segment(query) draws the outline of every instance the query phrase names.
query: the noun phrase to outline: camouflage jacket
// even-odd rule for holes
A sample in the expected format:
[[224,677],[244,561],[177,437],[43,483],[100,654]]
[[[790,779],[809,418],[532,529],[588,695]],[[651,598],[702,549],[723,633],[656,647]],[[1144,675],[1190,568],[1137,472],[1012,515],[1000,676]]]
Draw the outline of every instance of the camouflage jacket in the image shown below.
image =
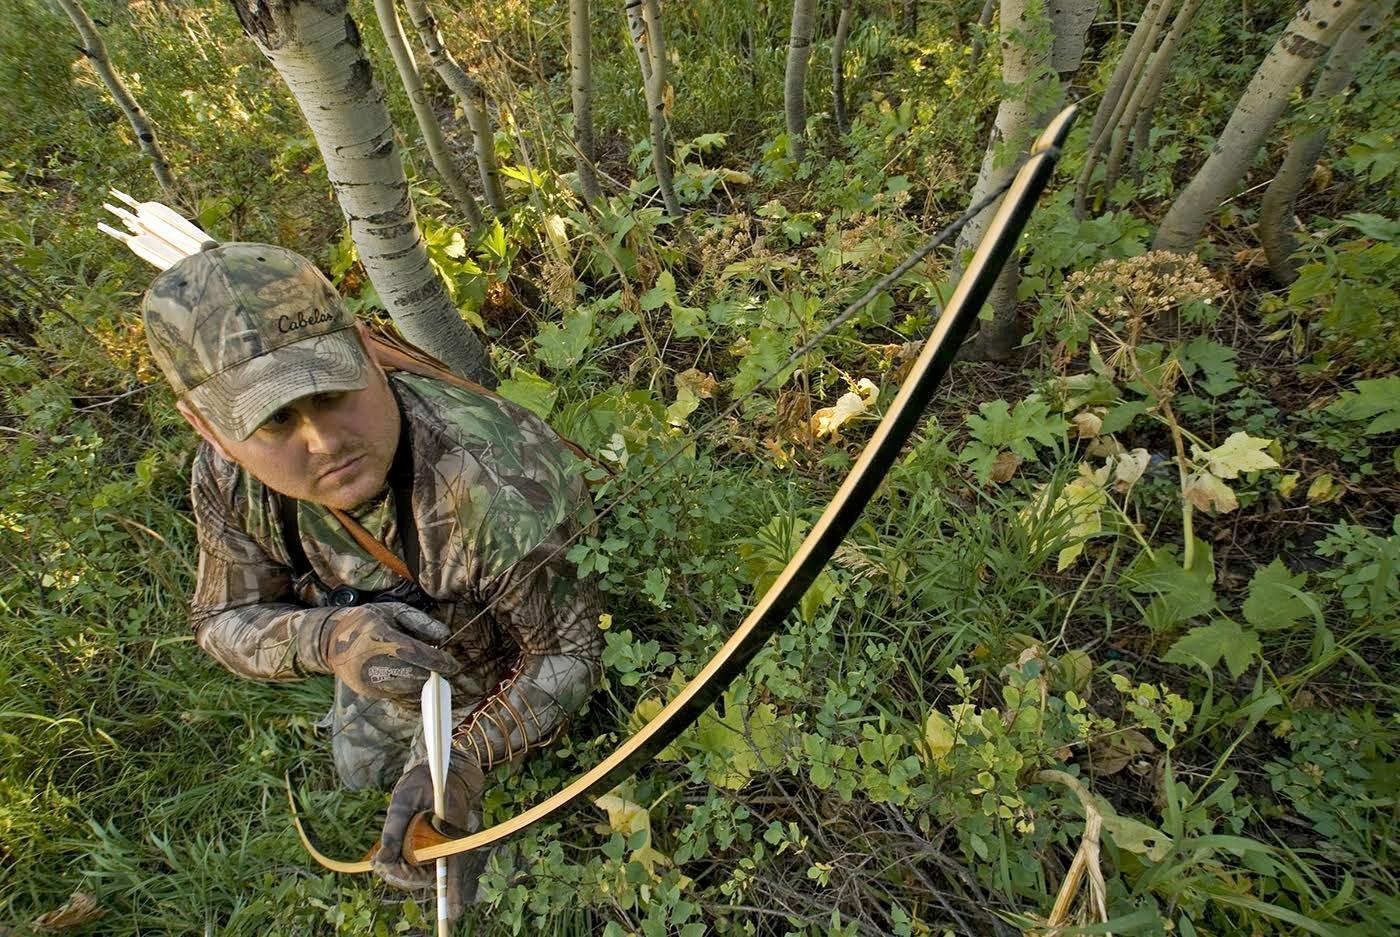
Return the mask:
[[[419,587],[439,604],[428,612],[458,632],[446,647],[464,666],[455,680],[458,700],[481,700],[458,730],[456,744],[487,768],[551,737],[567,713],[581,704],[600,676],[599,593],[555,549],[591,519],[591,507],[576,458],[539,419],[504,400],[399,371],[390,377],[411,433],[413,504],[421,551]],[[281,523],[279,496],[204,443],[193,467],[192,498],[198,528],[199,566],[190,615],[199,645],[230,671],[258,680],[286,680],[328,669],[321,654],[321,633],[340,608],[308,607],[295,590]],[[297,502],[300,541],[313,570],[326,585],[372,590],[389,589],[400,580],[360,548],[323,506]],[[351,513],[368,531],[402,556],[391,489]]]

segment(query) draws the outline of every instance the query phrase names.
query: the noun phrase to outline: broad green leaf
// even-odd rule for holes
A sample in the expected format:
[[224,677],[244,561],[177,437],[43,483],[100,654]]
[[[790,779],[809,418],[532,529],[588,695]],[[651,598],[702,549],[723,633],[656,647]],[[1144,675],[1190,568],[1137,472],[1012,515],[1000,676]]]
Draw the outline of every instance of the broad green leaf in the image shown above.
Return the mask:
[[559,390],[547,380],[523,368],[517,367],[512,378],[501,381],[497,389],[500,396],[528,410],[542,419],[547,419],[553,408]]
[[1050,407],[1044,400],[1034,397],[1018,402],[1013,410],[1004,400],[995,400],[979,405],[979,414],[966,417],[966,423],[973,438],[995,449],[1007,448],[1026,459],[1035,458],[1033,443],[1048,447],[1064,436],[1067,426],[1065,419],[1050,413]]
[[1145,621],[1153,631],[1159,632],[1170,629],[1191,618],[1206,614],[1215,608],[1216,601],[1212,586],[1212,557],[1209,545],[1197,540],[1195,561],[1191,570],[1184,569],[1177,558],[1175,546],[1157,548],[1151,555],[1144,551],[1138,555],[1123,575],[1123,580],[1132,592],[1154,596],[1144,611]]
[[1242,614],[1249,624],[1259,630],[1275,630],[1285,628],[1310,613],[1309,604],[1296,593],[1303,590],[1306,581],[1306,574],[1291,574],[1280,558],[1276,557],[1268,566],[1258,569],[1251,580],[1248,589],[1248,595],[1242,607]]
[[1119,849],[1145,856],[1152,862],[1160,862],[1166,857],[1172,846],[1172,839],[1160,830],[1140,821],[1116,814],[1107,803],[1099,798],[1102,814],[1103,828]]
[[1220,478],[1235,479],[1241,472],[1265,470],[1279,467],[1278,463],[1264,451],[1271,444],[1272,440],[1253,437],[1243,432],[1235,432],[1220,446],[1203,453],[1196,449],[1194,461],[1206,463],[1211,473]]
[[1179,358],[1187,377],[1192,379],[1195,384],[1211,396],[1219,396],[1239,387],[1234,361],[1236,351],[1203,335],[1195,338],[1180,349]]
[[1354,390],[1345,393],[1336,401],[1325,408],[1325,412],[1347,421],[1370,421],[1364,431],[1368,436],[1400,430],[1400,377],[1389,376],[1384,378],[1356,382]]
[[563,324],[548,323],[543,326],[536,338],[537,347],[534,356],[552,369],[558,371],[566,369],[580,361],[589,347],[594,321],[594,312],[590,309],[577,309],[565,313]]
[[1103,434],[1110,434],[1120,432],[1125,429],[1139,416],[1147,412],[1148,405],[1146,401],[1139,400],[1126,402],[1110,407],[1104,416],[1100,430]]
[[1221,618],[1208,625],[1194,628],[1172,645],[1164,657],[1165,661],[1186,664],[1197,663],[1208,671],[1223,660],[1232,677],[1238,677],[1261,651],[1260,641],[1257,635],[1229,619]]

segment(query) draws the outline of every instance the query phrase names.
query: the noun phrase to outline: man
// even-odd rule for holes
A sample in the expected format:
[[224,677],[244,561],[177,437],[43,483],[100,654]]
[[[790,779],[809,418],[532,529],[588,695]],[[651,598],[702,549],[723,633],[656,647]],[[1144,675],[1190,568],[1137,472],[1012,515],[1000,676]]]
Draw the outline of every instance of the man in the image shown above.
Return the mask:
[[[201,551],[191,617],[199,645],[230,671],[258,680],[291,680],[312,672],[335,674],[335,701],[330,718],[335,766],[346,787],[394,787],[374,867],[387,882],[411,890],[431,886],[433,869],[410,867],[402,858],[403,839],[411,817],[432,807],[432,785],[424,758],[417,699],[430,670],[446,675],[454,685],[454,734],[448,781],[448,822],[464,830],[477,827],[484,772],[549,741],[600,678],[599,596],[592,583],[579,580],[560,548],[592,515],[575,456],[541,420],[492,394],[400,371],[386,374],[363,325],[357,325],[330,283],[305,258],[271,245],[233,243],[207,249],[176,263],[156,278],[142,303],[148,342],[178,397],[177,409],[203,438],[193,466],[192,494]],[[456,913],[473,896],[482,861],[456,859],[451,873]]]

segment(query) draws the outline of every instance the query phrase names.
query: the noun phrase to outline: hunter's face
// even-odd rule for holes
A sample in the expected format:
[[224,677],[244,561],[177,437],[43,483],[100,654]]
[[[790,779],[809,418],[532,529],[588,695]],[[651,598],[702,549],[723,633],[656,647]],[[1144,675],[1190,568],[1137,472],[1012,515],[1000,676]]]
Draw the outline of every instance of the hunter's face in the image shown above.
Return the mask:
[[316,394],[296,399],[275,413],[245,440],[235,441],[220,436],[185,401],[179,403],[181,411],[204,437],[268,487],[294,498],[348,510],[366,502],[383,489],[399,437],[399,413],[382,368],[373,363],[369,385],[363,390]]

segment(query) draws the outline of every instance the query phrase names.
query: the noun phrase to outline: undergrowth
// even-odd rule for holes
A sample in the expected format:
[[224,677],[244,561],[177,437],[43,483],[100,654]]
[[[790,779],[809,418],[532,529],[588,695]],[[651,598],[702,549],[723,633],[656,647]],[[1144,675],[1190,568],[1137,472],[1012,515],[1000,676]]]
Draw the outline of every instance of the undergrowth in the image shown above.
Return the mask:
[[[1395,620],[1400,571],[1400,383],[1395,372],[1395,56],[1379,54],[1336,119],[1327,180],[1299,204],[1308,226],[1300,281],[1274,289],[1249,246],[1254,195],[1224,208],[1204,259],[1149,255],[1150,232],[1270,41],[1256,26],[1285,4],[1208,5],[1165,94],[1151,154],[1094,218],[1075,219],[1068,195],[1085,147],[1082,125],[1027,235],[1021,286],[1027,338],[1018,367],[960,363],[892,475],[786,628],[700,724],[596,808],[533,828],[514,842],[518,876],[497,863],[460,933],[1040,933],[1077,854],[1090,873],[1075,919],[1124,933],[1385,933],[1400,926],[1395,870]],[[929,5],[912,39],[879,10],[858,17],[848,53],[853,131],[839,140],[824,114],[830,79],[813,67],[814,155],[792,164],[780,132],[784,7],[705,3],[667,7],[684,220],[665,219],[654,192],[635,65],[615,9],[596,8],[597,106],[605,172],[626,184],[589,212],[572,192],[562,4],[502,5],[444,17],[444,30],[510,112],[497,137],[514,211],[476,235],[455,220],[416,161],[409,161],[429,249],[467,315],[487,327],[506,395],[539,413],[618,471],[595,495],[600,505],[680,451],[571,556],[607,588],[605,686],[561,742],[488,790],[488,822],[540,801],[612,750],[705,662],[783,566],[850,466],[947,296],[952,255],[938,253],[705,437],[699,428],[964,206],[998,91],[993,61],[971,62],[969,27]],[[153,191],[112,107],[69,48],[24,37],[67,28],[48,8],[29,2],[0,14],[6,99],[0,186],[0,452],[0,752],[0,932],[21,932],[80,892],[97,901],[84,933],[391,934],[427,927],[429,911],[370,881],[325,875],[299,851],[281,788],[290,773],[329,849],[348,856],[374,840],[384,795],[337,792],[317,719],[330,703],[327,678],[274,686],[236,680],[197,651],[185,620],[194,534],[185,498],[193,441],[145,352],[136,305],[150,272],[93,231],[106,186]],[[314,145],[285,93],[224,9],[187,26],[152,6],[99,4],[111,49],[166,135],[187,211],[220,237],[275,241],[319,259],[364,316],[380,313],[330,200]],[[1097,25],[1075,95],[1098,93],[1124,37]]]

